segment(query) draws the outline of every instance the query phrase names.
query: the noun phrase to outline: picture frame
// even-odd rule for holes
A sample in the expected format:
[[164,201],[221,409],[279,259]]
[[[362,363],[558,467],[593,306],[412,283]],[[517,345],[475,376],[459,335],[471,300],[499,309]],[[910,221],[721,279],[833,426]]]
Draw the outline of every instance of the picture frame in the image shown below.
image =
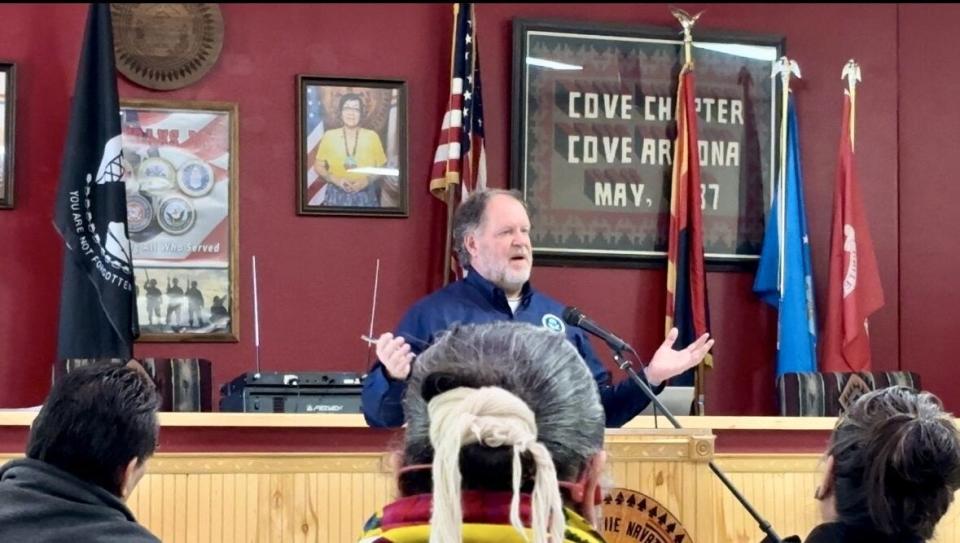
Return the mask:
[[0,209],[13,209],[15,204],[14,180],[15,134],[16,88],[16,67],[15,63],[0,60],[0,136],[2,140],[0,144]]
[[407,160],[407,89],[405,81],[394,79],[365,79],[326,77],[302,74],[297,76],[297,203],[297,213],[302,215],[366,216],[375,217],[408,217],[409,187]]
[[124,178],[127,188],[128,232],[132,247],[141,342],[235,342],[239,340],[238,253],[238,108],[237,103],[125,99],[120,101]]
[[[534,252],[539,264],[616,267],[655,267],[665,265],[670,206],[673,142],[676,136],[675,109],[677,81],[682,61],[682,38],[679,28],[515,19],[513,26],[513,96],[510,186],[522,192],[531,216]],[[694,29],[693,56],[699,114],[705,258],[709,270],[754,267],[759,258],[773,177],[778,82],[770,77],[774,61],[784,54],[785,40],[780,36],[718,32]]]

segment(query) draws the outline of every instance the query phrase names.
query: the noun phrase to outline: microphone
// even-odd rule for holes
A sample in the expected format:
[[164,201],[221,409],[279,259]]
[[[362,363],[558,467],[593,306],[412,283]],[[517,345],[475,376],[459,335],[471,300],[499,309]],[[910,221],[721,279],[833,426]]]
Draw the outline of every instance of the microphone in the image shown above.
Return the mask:
[[637,354],[629,344],[612,333],[603,328],[584,315],[578,308],[571,306],[567,306],[563,311],[562,316],[565,323],[572,326],[578,327],[598,337],[606,342],[613,350],[618,352],[627,351]]

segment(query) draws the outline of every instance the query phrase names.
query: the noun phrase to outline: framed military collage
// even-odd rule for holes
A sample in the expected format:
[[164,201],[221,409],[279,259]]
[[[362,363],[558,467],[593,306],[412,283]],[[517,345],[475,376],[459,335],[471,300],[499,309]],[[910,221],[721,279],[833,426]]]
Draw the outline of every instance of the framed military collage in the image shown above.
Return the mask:
[[122,139],[128,214],[128,228],[134,263],[138,312],[142,341],[238,341],[237,276],[237,170],[237,105],[233,103],[166,101],[121,100]]

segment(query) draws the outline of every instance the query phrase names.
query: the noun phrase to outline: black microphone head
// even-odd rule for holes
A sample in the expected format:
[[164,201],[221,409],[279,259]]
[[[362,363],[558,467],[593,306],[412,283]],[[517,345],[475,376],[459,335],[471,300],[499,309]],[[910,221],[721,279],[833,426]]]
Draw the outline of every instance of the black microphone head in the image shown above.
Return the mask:
[[563,310],[562,317],[565,323],[572,326],[579,326],[580,321],[583,317],[583,313],[577,308],[573,306],[568,306]]

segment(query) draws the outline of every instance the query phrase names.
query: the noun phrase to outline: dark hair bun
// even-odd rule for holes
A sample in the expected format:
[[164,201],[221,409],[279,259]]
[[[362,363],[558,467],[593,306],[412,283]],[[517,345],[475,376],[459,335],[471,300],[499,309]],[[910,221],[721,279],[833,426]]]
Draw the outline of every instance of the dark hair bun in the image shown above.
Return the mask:
[[836,508],[841,521],[855,525],[869,525],[878,531],[895,537],[926,540],[931,538],[936,524],[947,511],[960,484],[960,437],[949,415],[943,411],[941,401],[930,393],[916,391],[903,387],[892,387],[871,392],[858,399],[845,416],[832,437],[830,451],[834,458]]
[[465,383],[464,379],[460,376],[451,373],[439,372],[435,372],[425,377],[423,382],[421,395],[425,402],[429,403],[435,396],[454,389],[465,386],[472,386]]

